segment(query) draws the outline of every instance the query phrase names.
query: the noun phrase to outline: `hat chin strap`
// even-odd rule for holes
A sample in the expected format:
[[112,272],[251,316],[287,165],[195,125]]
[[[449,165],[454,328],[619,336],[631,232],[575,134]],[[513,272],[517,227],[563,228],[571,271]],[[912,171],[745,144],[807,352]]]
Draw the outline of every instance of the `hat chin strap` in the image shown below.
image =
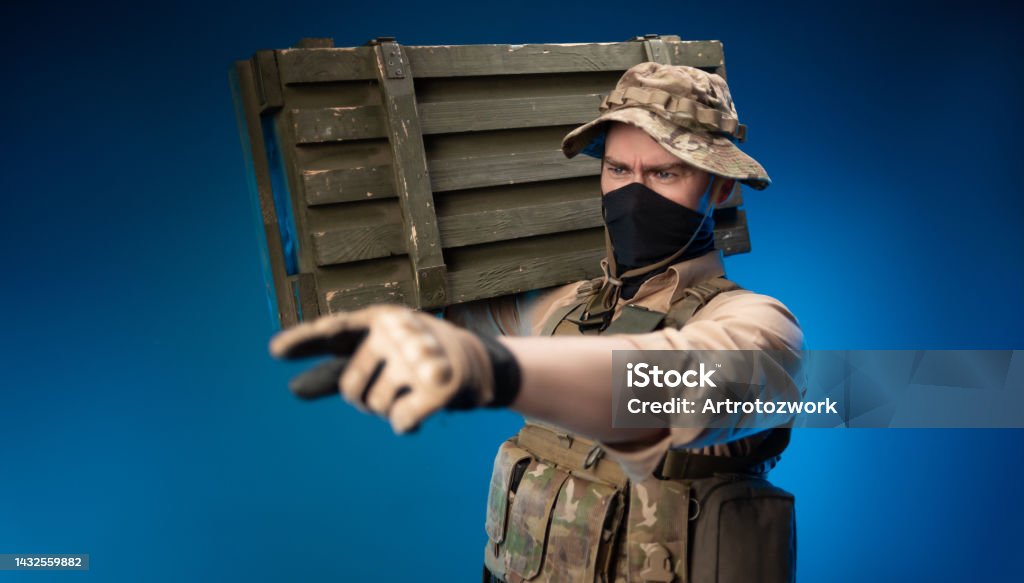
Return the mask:
[[[605,327],[609,321],[619,300],[624,279],[643,275],[670,265],[685,253],[693,242],[708,218],[713,214],[716,201],[712,200],[700,223],[685,245],[673,254],[653,264],[627,271],[617,276],[618,267],[615,261],[613,248],[607,224],[604,229],[606,256],[601,262],[604,279],[598,292],[588,303],[579,321],[581,327]],[[714,196],[714,186],[720,183],[718,175],[712,175],[705,194],[709,192]]]

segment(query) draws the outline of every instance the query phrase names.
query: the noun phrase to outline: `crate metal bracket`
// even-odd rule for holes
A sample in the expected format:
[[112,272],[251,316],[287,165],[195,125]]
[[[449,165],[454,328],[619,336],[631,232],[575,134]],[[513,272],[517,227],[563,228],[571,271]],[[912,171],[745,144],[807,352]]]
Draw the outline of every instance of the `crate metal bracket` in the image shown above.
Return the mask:
[[647,61],[663,64],[671,64],[671,55],[664,41],[659,35],[653,34],[648,34],[641,37],[637,37],[637,40],[641,40],[644,44],[645,54]]
[[[378,63],[383,62],[384,67],[387,79],[404,79],[407,73],[407,69],[402,50],[393,37],[379,37],[369,42],[370,45],[375,47],[378,54]],[[381,61],[381,55],[383,55],[383,61]]]

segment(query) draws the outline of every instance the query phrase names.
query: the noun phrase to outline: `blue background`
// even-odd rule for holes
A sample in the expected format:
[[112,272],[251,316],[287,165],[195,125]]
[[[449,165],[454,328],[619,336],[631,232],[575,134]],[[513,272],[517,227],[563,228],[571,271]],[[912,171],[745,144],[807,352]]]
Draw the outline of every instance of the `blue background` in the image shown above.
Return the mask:
[[[332,36],[340,47],[391,34],[407,44],[618,41],[648,31],[724,41],[733,94],[751,133],[747,149],[769,169],[775,185],[746,197],[755,252],[726,260],[730,275],[746,287],[779,297],[798,315],[811,348],[1024,348],[1024,216],[1019,177],[1024,90],[1021,10],[1007,2],[810,2],[737,4],[725,2],[402,3],[291,2],[120,4],[2,3],[4,71],[0,232],[4,266],[0,353],[0,552],[92,553],[89,573],[0,573],[3,580],[406,580],[424,578],[475,581],[480,570],[487,479],[495,445],[519,425],[514,414],[490,412],[439,417],[416,438],[394,438],[384,424],[333,401],[310,404],[295,401],[284,387],[300,368],[271,361],[265,348],[272,329],[262,288],[257,239],[227,78],[229,64],[263,48],[285,48],[304,36]],[[1022,431],[809,430],[798,432],[774,479],[798,495],[800,578],[805,581],[980,580],[1020,578]]]

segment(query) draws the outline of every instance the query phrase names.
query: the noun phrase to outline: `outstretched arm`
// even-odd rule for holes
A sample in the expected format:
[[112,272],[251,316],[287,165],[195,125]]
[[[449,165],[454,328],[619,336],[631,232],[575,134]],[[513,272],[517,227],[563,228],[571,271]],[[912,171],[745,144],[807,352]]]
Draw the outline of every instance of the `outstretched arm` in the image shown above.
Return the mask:
[[[612,427],[612,350],[647,349],[705,350],[758,349],[778,351],[785,355],[777,365],[789,375],[798,370],[803,338],[794,316],[775,299],[747,292],[719,295],[682,329],[668,329],[647,334],[601,337],[505,338],[498,340],[477,335],[432,316],[394,305],[382,305],[326,317],[282,332],[270,343],[273,355],[288,358],[334,353],[350,359],[336,383],[343,396],[357,407],[387,417],[397,432],[409,431],[439,409],[508,406],[524,414],[613,445],[612,454],[628,458],[631,454],[642,475],[670,445],[694,447],[729,441],[757,431],[707,426],[666,430],[617,429]],[[765,389],[767,398],[793,398],[794,383],[787,377]]]
[[627,336],[615,336],[601,337],[591,336],[569,337],[546,337],[506,338],[501,340],[514,356],[521,369],[521,386],[511,408],[526,416],[554,424],[572,432],[610,443],[653,441],[669,433],[664,429],[633,429],[612,427],[612,350],[636,350],[638,346]]

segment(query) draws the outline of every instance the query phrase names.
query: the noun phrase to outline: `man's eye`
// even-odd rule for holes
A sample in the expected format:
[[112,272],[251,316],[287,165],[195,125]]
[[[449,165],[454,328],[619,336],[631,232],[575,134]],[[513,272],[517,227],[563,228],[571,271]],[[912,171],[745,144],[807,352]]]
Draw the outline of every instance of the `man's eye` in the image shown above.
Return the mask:
[[660,180],[668,180],[677,176],[674,172],[666,171],[659,171],[655,173],[655,177]]
[[626,173],[626,171],[624,168],[612,166],[608,166],[607,168],[610,174],[620,176]]

